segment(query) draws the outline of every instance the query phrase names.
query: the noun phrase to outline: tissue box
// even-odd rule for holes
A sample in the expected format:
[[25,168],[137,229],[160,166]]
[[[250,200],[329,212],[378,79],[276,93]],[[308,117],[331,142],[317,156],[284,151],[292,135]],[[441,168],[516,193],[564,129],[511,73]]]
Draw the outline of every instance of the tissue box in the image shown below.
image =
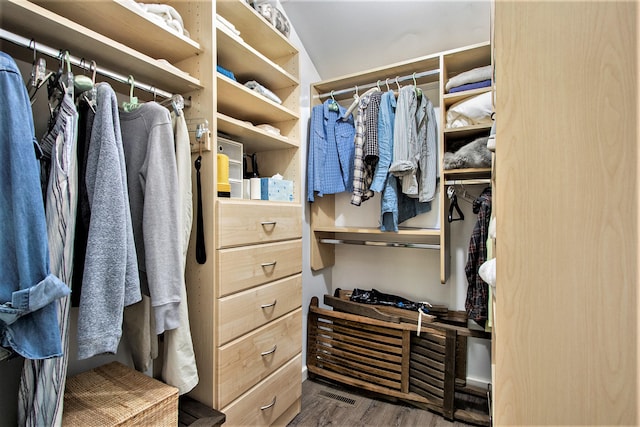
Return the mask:
[[267,178],[261,178],[261,200],[280,201],[284,201],[293,202],[293,181],[281,179]]

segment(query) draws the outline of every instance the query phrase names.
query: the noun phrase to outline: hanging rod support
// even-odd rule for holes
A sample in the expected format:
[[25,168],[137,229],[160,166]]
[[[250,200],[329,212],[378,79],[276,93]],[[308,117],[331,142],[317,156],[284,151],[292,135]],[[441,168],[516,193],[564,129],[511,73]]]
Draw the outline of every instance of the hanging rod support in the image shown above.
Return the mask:
[[[0,38],[29,49],[34,49],[32,40],[0,28]],[[95,71],[100,74],[127,85],[130,85],[128,77],[118,73],[96,65]],[[137,88],[164,98],[171,98],[172,94],[154,87],[154,86],[142,83],[136,80],[134,86]],[[54,59],[58,59],[60,55],[60,50],[49,47],[38,42],[35,42],[35,50]],[[88,71],[93,71],[93,68],[89,62],[84,61],[79,58],[70,55],[68,58],[73,65]]]
[[[440,73],[440,69],[434,69],[436,70],[431,70],[413,74],[400,77],[397,78],[397,81],[400,82],[408,80],[418,79],[427,76],[436,75]],[[319,94],[314,96],[314,98],[324,98],[337,95],[354,92],[356,91],[356,86],[344,89],[336,90],[332,92]],[[357,85],[357,90],[363,89],[367,89],[378,86],[378,82],[361,85]],[[389,80],[393,80],[393,83],[396,83],[396,77],[389,77]]]
[[320,239],[320,243],[337,245],[342,244],[360,245],[367,246],[390,247],[406,248],[425,249],[433,249],[438,250],[440,249],[440,244],[407,243],[408,242],[395,242],[377,241],[357,240],[333,239],[328,239]]

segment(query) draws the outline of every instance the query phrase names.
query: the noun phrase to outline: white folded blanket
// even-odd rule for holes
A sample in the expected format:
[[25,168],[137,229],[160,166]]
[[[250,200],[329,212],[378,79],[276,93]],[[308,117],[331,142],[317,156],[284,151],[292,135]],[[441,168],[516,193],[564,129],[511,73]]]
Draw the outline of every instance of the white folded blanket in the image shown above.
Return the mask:
[[183,19],[177,11],[171,6],[164,4],[150,4],[137,2],[138,6],[144,11],[146,12],[148,17],[155,22],[168,28],[182,35],[189,36],[189,34],[184,27]]

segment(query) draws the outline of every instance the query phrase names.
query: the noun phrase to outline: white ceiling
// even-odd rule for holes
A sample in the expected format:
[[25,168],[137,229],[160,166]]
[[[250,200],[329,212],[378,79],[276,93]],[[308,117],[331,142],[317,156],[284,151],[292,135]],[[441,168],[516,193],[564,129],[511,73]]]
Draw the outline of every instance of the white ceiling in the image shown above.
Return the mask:
[[464,1],[448,0],[397,0],[280,0],[281,5],[323,80],[438,52],[490,40],[490,0]]

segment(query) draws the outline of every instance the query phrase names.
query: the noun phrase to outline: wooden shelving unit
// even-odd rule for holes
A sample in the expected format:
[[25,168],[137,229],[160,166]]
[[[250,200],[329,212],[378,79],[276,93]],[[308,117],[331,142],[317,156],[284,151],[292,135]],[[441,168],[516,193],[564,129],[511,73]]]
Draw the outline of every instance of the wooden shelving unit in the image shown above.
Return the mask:
[[[430,243],[438,246],[440,253],[440,281],[445,284],[449,276],[450,255],[448,245],[449,226],[445,213],[448,208],[448,200],[446,196],[446,181],[456,180],[475,184],[478,179],[489,180],[492,171],[488,169],[439,170],[440,182],[439,189],[440,229],[405,229],[395,233],[381,231],[375,228],[349,227],[336,227],[336,203],[334,194],[316,198],[311,205],[311,266],[315,271],[335,265],[335,246],[323,244],[321,239],[336,239],[346,235],[350,239],[370,240],[374,237],[384,241],[398,240],[404,243]],[[313,84],[312,95],[327,94],[360,85],[379,83],[381,88],[387,84],[395,88],[394,76],[408,76],[430,70],[435,72],[416,81],[418,85],[440,84],[440,97],[441,123],[445,123],[446,109],[456,102],[491,90],[491,88],[477,89],[455,94],[444,94],[444,88],[449,78],[464,71],[491,63],[490,43],[486,42],[475,45],[413,59]],[[477,125],[461,128],[447,129],[440,125],[439,160],[440,169],[448,141],[488,134],[491,126]],[[349,100],[351,93],[342,93],[335,96],[335,100]],[[315,97],[311,107],[321,102]]]

